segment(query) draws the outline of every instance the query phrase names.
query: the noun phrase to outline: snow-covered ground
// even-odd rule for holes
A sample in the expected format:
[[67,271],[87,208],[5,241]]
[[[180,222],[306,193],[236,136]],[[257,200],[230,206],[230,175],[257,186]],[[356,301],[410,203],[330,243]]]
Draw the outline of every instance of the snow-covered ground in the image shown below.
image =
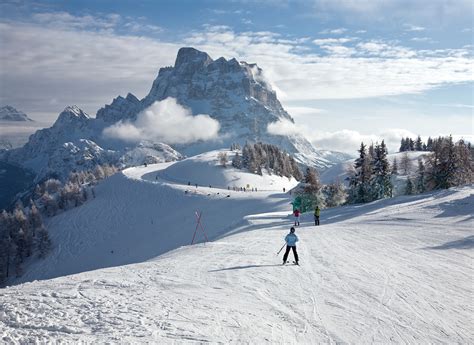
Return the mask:
[[[474,311],[473,298],[474,198],[472,186],[422,195],[402,197],[361,205],[322,210],[320,227],[314,227],[310,213],[303,215],[301,226],[297,228],[301,266],[281,266],[281,255],[276,255],[292,222],[288,195],[277,192],[229,192],[225,189],[196,187],[167,182],[162,174],[172,168],[165,164],[127,170],[103,183],[96,191],[97,198],[78,208],[54,218],[51,227],[56,248],[45,261],[32,265],[23,280],[32,281],[0,290],[0,340],[7,343],[79,342],[98,343],[351,343],[471,343],[474,338]],[[188,246],[195,227],[194,209],[203,210],[203,223],[211,242]],[[37,281],[30,280],[54,277],[59,278]]]

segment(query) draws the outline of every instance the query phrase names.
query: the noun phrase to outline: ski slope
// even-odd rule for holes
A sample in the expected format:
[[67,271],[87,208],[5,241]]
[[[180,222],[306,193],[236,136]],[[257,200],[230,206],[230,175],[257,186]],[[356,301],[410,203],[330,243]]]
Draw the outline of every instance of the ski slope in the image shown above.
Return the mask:
[[[31,266],[34,272],[22,279],[28,282],[0,290],[0,339],[7,343],[77,342],[98,343],[286,343],[470,343],[474,340],[473,267],[474,233],[473,229],[474,199],[472,186],[422,195],[389,199],[368,204],[322,210],[320,227],[314,227],[311,214],[304,214],[296,232],[300,239],[298,244],[301,266],[281,265],[281,255],[276,255],[292,222],[288,196],[278,192],[232,192],[231,197],[218,199],[227,190],[199,187],[193,190],[175,181],[171,183],[160,177],[170,166],[159,165],[130,169],[102,184],[97,191],[97,198],[85,205],[55,218],[55,243],[61,243],[44,263]],[[182,210],[198,208],[203,209],[205,228],[212,242],[179,247],[190,242],[195,218]],[[67,236],[58,227],[67,225],[67,218],[72,223]]]

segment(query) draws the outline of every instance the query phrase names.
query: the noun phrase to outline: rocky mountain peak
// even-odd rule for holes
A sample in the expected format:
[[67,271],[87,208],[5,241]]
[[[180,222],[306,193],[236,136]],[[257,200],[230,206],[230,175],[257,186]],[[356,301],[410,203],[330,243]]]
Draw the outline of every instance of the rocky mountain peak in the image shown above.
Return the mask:
[[206,66],[213,62],[212,58],[206,53],[191,47],[184,47],[179,49],[175,63],[175,68],[179,68],[183,65],[190,65],[188,64],[197,65],[201,65]]
[[33,120],[29,118],[26,114],[21,111],[18,110],[11,106],[7,105],[6,106],[0,107],[0,120],[9,121],[33,121]]
[[70,131],[76,132],[84,128],[88,127],[91,120],[88,114],[76,106],[74,105],[72,106],[67,106],[59,115],[56,121],[53,125],[52,128],[59,132]]

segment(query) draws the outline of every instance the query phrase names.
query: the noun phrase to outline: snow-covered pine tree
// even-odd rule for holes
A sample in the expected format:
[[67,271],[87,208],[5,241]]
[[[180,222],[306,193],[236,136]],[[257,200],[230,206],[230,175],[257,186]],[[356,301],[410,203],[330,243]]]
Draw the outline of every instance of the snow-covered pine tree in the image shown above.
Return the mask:
[[412,164],[409,157],[408,152],[404,152],[402,155],[400,163],[400,167],[402,170],[403,175],[407,175],[410,173],[412,166]]
[[[15,229],[19,232],[18,228],[22,230],[22,235],[17,237],[16,236],[16,240],[20,240],[24,242],[22,247],[20,248],[21,252],[22,260],[27,257],[31,256],[33,248],[33,238],[30,223],[25,213],[23,205],[18,202],[13,212],[13,220]],[[18,241],[16,246],[19,246]]]
[[237,151],[234,156],[232,160],[232,166],[237,169],[242,169],[242,158],[238,151]]
[[395,176],[396,175],[398,175],[398,164],[397,157],[394,157],[392,165],[392,169],[391,174]]
[[418,135],[416,140],[415,143],[415,150],[418,151],[422,151],[423,149],[423,143],[421,139],[420,135]]
[[433,149],[433,139],[430,137],[428,137],[426,147],[426,151],[432,151]]
[[462,138],[456,144],[454,149],[455,161],[455,165],[454,176],[452,180],[455,185],[463,185],[471,183],[474,183],[474,168],[473,159],[469,147]]
[[405,193],[406,195],[410,195],[414,194],[414,188],[412,180],[408,177],[406,181]]
[[387,149],[383,139],[381,144],[376,144],[374,152],[375,155],[372,160],[372,167],[371,188],[372,195],[371,199],[375,200],[392,196],[392,192],[393,186],[391,180],[391,176],[390,165],[387,158]]
[[58,204],[55,198],[54,198],[46,191],[41,198],[40,201],[43,206],[44,212],[49,216],[53,216],[57,213],[58,209]]
[[61,181],[51,178],[53,179],[49,179],[44,182],[44,188],[49,194],[53,194],[58,192],[62,185]]
[[324,192],[325,196],[325,202],[327,207],[336,207],[341,205],[345,203],[347,198],[347,193],[344,184],[339,181],[334,182],[323,187]]
[[425,170],[425,166],[421,157],[419,157],[418,160],[418,165],[416,183],[416,189],[418,193],[422,193],[426,191],[426,183]]
[[399,152],[403,152],[406,151],[406,147],[405,138],[402,138],[400,144]]
[[360,156],[355,160],[354,167],[354,175],[349,177],[349,194],[348,203],[354,203],[365,202],[370,201],[371,197],[370,188],[370,180],[372,172],[371,169],[371,161],[372,159],[368,153],[366,145],[362,142],[360,147],[358,151]]

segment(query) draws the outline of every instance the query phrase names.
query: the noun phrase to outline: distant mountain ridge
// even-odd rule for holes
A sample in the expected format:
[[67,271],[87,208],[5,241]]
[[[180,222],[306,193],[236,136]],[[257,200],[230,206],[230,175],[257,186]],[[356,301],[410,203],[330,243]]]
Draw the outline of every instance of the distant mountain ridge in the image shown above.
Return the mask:
[[[66,175],[73,169],[83,170],[90,165],[107,163],[136,165],[141,162],[180,159],[182,153],[192,155],[229,146],[233,143],[243,144],[247,141],[260,141],[276,145],[293,155],[301,163],[325,169],[336,163],[348,159],[344,154],[316,150],[307,139],[300,135],[281,136],[268,133],[267,126],[271,123],[282,120],[294,122],[293,118],[284,110],[275,93],[257,65],[221,57],[214,61],[207,53],[188,47],[179,49],[174,67],[161,67],[148,95],[140,100],[130,92],[125,98],[120,96],[97,111],[96,118],[92,118],[76,106],[67,107],[60,115],[52,127],[36,132],[25,146],[4,154],[4,158],[36,171],[40,177],[50,174]],[[107,138],[102,135],[104,129],[120,121],[133,122],[139,113],[157,101],[161,101],[170,97],[175,98],[179,104],[191,110],[192,114],[207,114],[220,123],[219,140],[214,140],[169,146],[164,143],[143,142],[136,144],[128,144]]]
[[35,120],[33,120],[27,116],[24,112],[20,111],[13,107],[11,106],[8,105],[0,107],[0,121],[28,121],[32,122]]

